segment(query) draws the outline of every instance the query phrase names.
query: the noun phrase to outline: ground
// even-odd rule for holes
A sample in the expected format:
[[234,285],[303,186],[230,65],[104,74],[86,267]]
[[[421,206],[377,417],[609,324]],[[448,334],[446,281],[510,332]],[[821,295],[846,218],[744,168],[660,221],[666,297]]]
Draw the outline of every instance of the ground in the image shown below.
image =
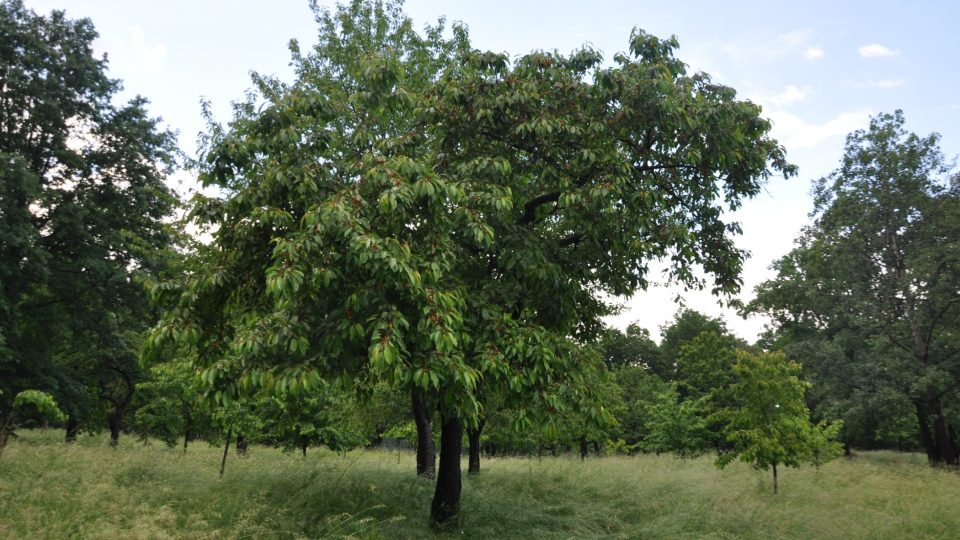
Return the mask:
[[692,461],[653,455],[594,458],[503,458],[483,460],[480,476],[464,476],[462,517],[454,528],[436,534],[427,523],[432,482],[414,477],[414,454],[360,450],[341,455],[312,449],[306,458],[255,445],[247,457],[238,459],[231,452],[223,480],[217,478],[222,450],[200,443],[191,445],[186,455],[157,443],[146,445],[126,436],[117,450],[109,449],[105,436],[83,437],[76,445],[63,445],[61,431],[24,432],[8,446],[0,461],[0,538],[455,538],[578,538],[881,539],[960,538],[960,473],[929,468],[920,454],[869,451],[825,465],[818,473],[813,467],[781,470],[780,493],[774,496],[769,472],[756,471],[741,463],[716,471],[709,456]]

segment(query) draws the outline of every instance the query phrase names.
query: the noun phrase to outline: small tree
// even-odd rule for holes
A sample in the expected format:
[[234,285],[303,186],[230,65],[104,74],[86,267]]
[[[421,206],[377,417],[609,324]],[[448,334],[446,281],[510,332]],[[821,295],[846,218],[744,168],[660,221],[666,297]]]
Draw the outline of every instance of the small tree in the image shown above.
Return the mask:
[[0,456],[1,456],[13,431],[14,420],[16,412],[26,407],[32,406],[41,416],[62,422],[66,418],[57,405],[54,399],[51,395],[41,391],[31,389],[25,390],[17,394],[13,401],[13,406],[3,419],[2,424],[0,424]]
[[[733,445],[733,450],[718,457],[715,464],[721,469],[737,458],[763,470],[772,469],[774,493],[778,492],[777,465],[796,467],[812,457],[810,415],[803,397],[808,384],[800,380],[801,364],[787,360],[783,352],[764,352],[756,354],[738,350],[734,371],[738,379],[730,388],[735,405],[718,413],[726,422],[726,437]],[[822,430],[817,433],[825,437],[829,433]]]

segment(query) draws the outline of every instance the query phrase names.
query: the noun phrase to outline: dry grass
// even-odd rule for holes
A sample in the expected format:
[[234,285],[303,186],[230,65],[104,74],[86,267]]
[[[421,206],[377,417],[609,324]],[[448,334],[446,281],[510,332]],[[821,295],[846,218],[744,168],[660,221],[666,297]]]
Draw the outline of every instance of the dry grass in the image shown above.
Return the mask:
[[469,538],[742,538],[879,539],[960,538],[960,513],[954,508],[960,497],[960,477],[956,472],[930,469],[919,455],[875,452],[828,464],[818,473],[812,468],[782,471],[780,494],[773,496],[768,475],[738,464],[718,472],[709,458],[684,462],[667,456],[610,457],[582,462],[574,457],[485,460],[479,477],[465,476],[462,518],[454,530],[432,534],[426,521],[432,483],[413,477],[413,455],[392,453],[359,451],[342,456],[313,450],[307,461],[272,449],[255,447],[245,459],[229,458],[225,479],[218,479],[219,449],[195,444],[185,457],[158,444],[146,446],[126,438],[117,450],[108,449],[103,437],[85,437],[75,446],[60,443],[61,432],[26,433],[8,448],[0,462],[0,538],[422,538],[427,536]]

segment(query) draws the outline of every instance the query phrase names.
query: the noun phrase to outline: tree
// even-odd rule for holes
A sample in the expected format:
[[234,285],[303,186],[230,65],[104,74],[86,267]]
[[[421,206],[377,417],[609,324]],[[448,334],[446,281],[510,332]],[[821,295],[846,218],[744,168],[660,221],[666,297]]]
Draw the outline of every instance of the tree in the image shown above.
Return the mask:
[[[43,17],[25,8],[19,0],[0,2],[0,79],[0,159],[4,164],[0,186],[0,346],[0,412],[9,412],[13,396],[30,387],[52,393],[68,416],[68,440],[75,435],[79,419],[91,420],[99,430],[109,417],[114,435],[127,409],[139,369],[136,360],[137,337],[152,323],[141,281],[161,263],[156,254],[170,241],[163,219],[171,213],[176,200],[163,181],[175,159],[174,135],[158,128],[158,121],[147,116],[145,99],[138,97],[120,106],[111,102],[121,83],[106,76],[107,60],[94,58],[91,45],[97,35],[90,20],[68,20],[59,10]],[[107,407],[95,396],[102,395]]]
[[720,455],[715,462],[721,468],[738,458],[762,470],[772,469],[774,493],[778,491],[778,465],[797,467],[816,453],[817,465],[829,456],[838,454],[832,450],[838,446],[828,440],[840,428],[825,425],[811,426],[804,396],[808,384],[798,379],[802,368],[799,364],[787,360],[784,354],[779,352],[765,352],[754,354],[739,350],[734,370],[738,379],[729,387],[735,405],[718,413],[726,423],[725,434],[733,446],[732,451]]
[[904,115],[901,111],[872,118],[869,129],[856,131],[848,137],[846,151],[838,170],[815,183],[815,222],[805,230],[795,249],[777,264],[778,278],[759,287],[755,309],[771,314],[780,326],[805,321],[836,336],[844,328],[867,338],[859,343],[868,344],[871,336],[881,336],[887,345],[881,357],[912,402],[918,423],[920,439],[932,465],[957,463],[960,452],[956,439],[957,419],[950,419],[947,403],[956,399],[960,383],[960,351],[954,330],[960,317],[960,260],[957,256],[960,239],[960,184],[940,151],[936,134],[921,138],[904,130]]
[[712,332],[719,336],[730,336],[725,322],[719,318],[713,318],[691,309],[683,309],[676,312],[672,321],[668,324],[661,328],[662,334],[662,340],[660,346],[663,364],[662,373],[658,373],[666,380],[672,380],[676,378],[677,363],[683,346],[687,344],[705,332]]
[[464,425],[476,427],[482,408],[476,391],[481,381],[522,397],[518,412],[572,409],[563,399],[587,377],[575,369],[583,357],[581,343],[595,339],[608,308],[597,293],[627,294],[645,285],[649,260],[669,256],[673,277],[692,286],[706,286],[692,271],[699,265],[715,278],[715,293],[736,291],[743,255],[730,238],[739,228],[720,217],[756,192],[773,171],[792,172],[758,108],[701,74],[689,75],[672,53],[678,44],[634,31],[629,54],[616,55],[614,67],[601,67],[601,55],[587,48],[568,56],[536,52],[512,61],[503,55],[470,50],[465,29],[456,26],[450,41],[435,27],[420,38],[395,6],[356,1],[333,14],[322,14],[320,44],[312,57],[294,56],[298,79],[290,85],[257,77],[259,95],[240,105],[229,128],[212,130],[201,180],[222,189],[225,197],[197,201],[192,214],[216,228],[201,271],[167,294],[168,308],[152,340],[176,339],[196,350],[204,381],[222,395],[235,395],[241,387],[264,387],[275,392],[315,391],[321,378],[373,377],[431,394],[441,419],[441,453],[431,518],[440,523],[457,515],[460,493],[460,446]]
[[13,400],[13,407],[0,422],[0,457],[7,445],[10,437],[13,433],[14,419],[16,410],[32,408],[41,416],[47,419],[62,421],[65,417],[52,396],[44,392],[30,389],[18,393]]
[[614,328],[607,328],[601,334],[599,345],[603,353],[605,362],[609,368],[616,368],[622,366],[641,366],[662,376],[662,356],[658,346],[652,339],[648,330],[632,323],[622,332]]

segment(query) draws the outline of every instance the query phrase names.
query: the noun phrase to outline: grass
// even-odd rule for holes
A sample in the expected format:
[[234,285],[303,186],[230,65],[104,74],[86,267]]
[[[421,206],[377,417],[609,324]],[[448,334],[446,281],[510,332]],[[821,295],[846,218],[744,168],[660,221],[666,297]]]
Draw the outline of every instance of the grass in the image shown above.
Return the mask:
[[414,478],[414,455],[375,451],[354,451],[343,456],[312,450],[307,460],[269,448],[253,447],[247,457],[239,459],[230,454],[224,479],[218,479],[220,449],[194,444],[185,456],[160,444],[144,445],[126,437],[116,451],[108,448],[104,437],[83,437],[76,445],[63,445],[61,432],[22,432],[0,459],[0,538],[475,538],[773,539],[778,538],[841,539],[960,538],[960,515],[955,506],[960,497],[960,476],[954,471],[930,469],[921,455],[886,452],[861,453],[850,460],[841,459],[822,468],[786,469],[781,474],[781,492],[774,497],[769,475],[738,463],[718,472],[709,457],[685,462],[668,456],[609,457],[581,462],[577,457],[484,460],[480,476],[464,475],[461,519],[453,530],[432,533],[426,519],[433,487],[430,481]]

